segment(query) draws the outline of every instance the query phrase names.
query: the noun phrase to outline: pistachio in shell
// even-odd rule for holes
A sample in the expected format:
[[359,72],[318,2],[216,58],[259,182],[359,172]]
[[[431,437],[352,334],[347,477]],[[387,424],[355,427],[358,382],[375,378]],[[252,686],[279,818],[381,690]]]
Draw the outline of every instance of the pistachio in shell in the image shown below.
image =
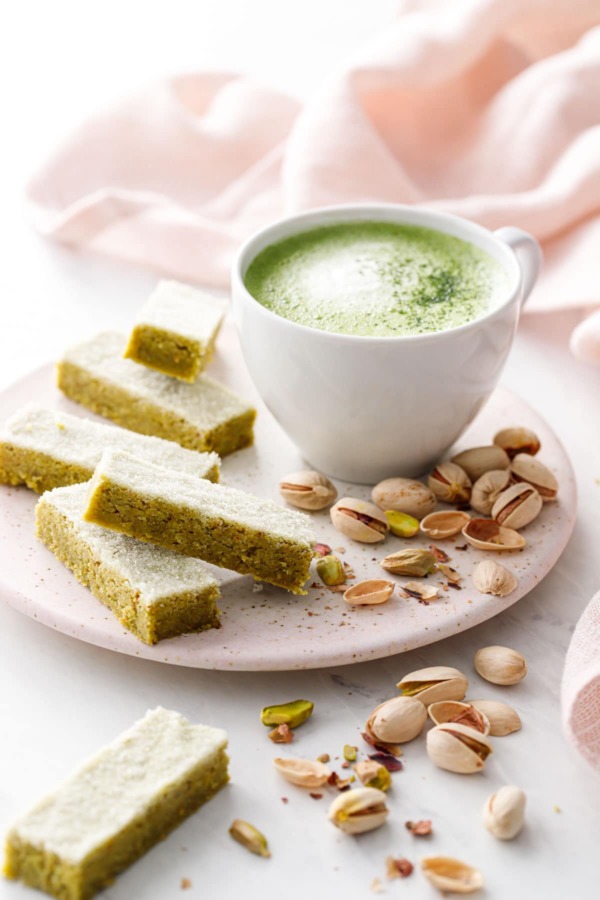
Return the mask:
[[505,490],[511,482],[511,472],[507,469],[502,470],[492,470],[485,473],[474,483],[471,494],[470,504],[473,509],[485,516],[490,516],[495,501],[501,492]]
[[421,522],[421,531],[429,537],[436,540],[441,540],[450,538],[461,532],[470,519],[469,513],[457,510],[455,511],[442,511],[434,512],[425,517]]
[[453,457],[451,461],[461,467],[473,482],[479,478],[489,470],[508,469],[510,464],[510,460],[505,450],[498,446],[493,444],[493,445],[471,448],[461,452]]
[[505,785],[485,800],[483,811],[483,820],[485,826],[490,833],[500,840],[511,840],[516,837],[523,828],[526,799],[525,793],[515,785]]
[[349,834],[358,834],[370,831],[382,826],[386,821],[389,811],[386,805],[386,796],[383,791],[370,787],[363,787],[341,793],[331,804],[328,813],[329,820],[341,830]]
[[343,597],[346,603],[352,606],[358,606],[379,605],[387,602],[392,595],[395,587],[394,583],[385,580],[377,579],[371,579],[354,584],[344,592]]
[[428,477],[428,485],[435,497],[441,501],[449,503],[467,503],[470,499],[472,483],[464,469],[452,462],[442,462],[435,467]]
[[435,667],[429,667],[406,674],[396,685],[402,696],[414,697],[427,707],[432,703],[444,700],[463,700],[468,686],[468,679],[458,670],[452,667],[439,666]]
[[468,702],[454,701],[440,701],[430,705],[427,711],[430,718],[436,725],[448,722],[467,725],[485,735],[489,734],[491,730],[491,725],[486,715]]
[[337,490],[330,480],[325,476],[315,471],[309,470],[302,470],[285,476],[281,481],[279,487],[282,498],[290,505],[303,509],[314,511],[320,510],[334,502],[337,496]]
[[513,592],[516,588],[518,583],[516,576],[503,566],[493,560],[482,560],[476,564],[473,573],[473,583],[477,590],[485,594],[502,597],[506,596]]
[[474,659],[474,667],[480,676],[491,683],[499,685],[513,685],[521,681],[527,675],[527,665],[524,656],[519,652],[507,647],[494,645],[477,650]]
[[400,477],[392,477],[379,482],[372,490],[372,500],[378,506],[386,510],[402,512],[419,520],[435,509],[436,499],[432,492],[421,481]]
[[386,701],[375,708],[366,724],[366,732],[377,741],[387,744],[398,744],[411,741],[421,733],[427,717],[427,712],[425,706],[415,698],[408,696],[399,696]]
[[501,525],[493,519],[474,518],[463,529],[462,534],[470,544],[478,549],[494,551],[510,551],[522,549],[526,544],[526,540],[516,530]]
[[510,459],[520,453],[524,453],[534,456],[539,452],[541,445],[540,441],[536,434],[530,429],[523,427],[511,427],[500,430],[494,437],[493,443],[505,450]]
[[517,530],[525,527],[533,521],[540,513],[543,505],[542,499],[536,488],[526,483],[516,483],[511,485],[499,494],[492,508],[492,517],[502,525]]
[[505,703],[499,701],[487,700],[473,700],[469,703],[486,716],[490,724],[490,730],[489,734],[492,736],[505,736],[521,729],[522,723],[518,713],[512,707]]
[[482,874],[475,868],[461,861],[448,857],[426,857],[421,860],[421,866],[423,873],[433,886],[443,893],[459,893],[463,894],[472,893],[481,889],[484,883]]
[[384,541],[389,530],[389,525],[384,512],[379,507],[372,503],[354,498],[345,497],[337,501],[330,511],[330,517],[335,528],[346,536],[359,542],[372,543]]
[[525,453],[520,453],[515,456],[511,464],[511,471],[513,482],[524,482],[535,487],[544,502],[552,501],[556,498],[558,491],[558,481],[551,471],[537,459]]
[[492,752],[492,747],[488,738],[477,730],[466,725],[450,722],[446,722],[435,726],[427,733],[427,751],[430,758],[437,766],[443,769],[460,774],[471,774],[482,770],[487,758]]

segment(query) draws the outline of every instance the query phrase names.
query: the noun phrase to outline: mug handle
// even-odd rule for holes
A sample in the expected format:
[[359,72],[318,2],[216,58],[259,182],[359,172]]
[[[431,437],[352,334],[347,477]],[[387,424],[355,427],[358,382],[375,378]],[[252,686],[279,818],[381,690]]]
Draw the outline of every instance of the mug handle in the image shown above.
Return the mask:
[[521,272],[522,288],[523,286],[521,305],[525,303],[533,288],[538,276],[542,262],[542,252],[540,246],[535,238],[527,232],[516,227],[502,227],[494,232],[495,237],[507,244],[515,254]]

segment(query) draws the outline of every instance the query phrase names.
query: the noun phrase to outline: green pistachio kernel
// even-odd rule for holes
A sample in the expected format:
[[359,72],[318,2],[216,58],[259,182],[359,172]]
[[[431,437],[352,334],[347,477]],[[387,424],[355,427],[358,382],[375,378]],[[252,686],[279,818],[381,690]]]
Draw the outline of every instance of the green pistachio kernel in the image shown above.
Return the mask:
[[356,761],[358,748],[354,746],[346,744],[343,751],[344,759],[348,762],[352,762]]
[[272,855],[269,850],[267,841],[263,834],[251,824],[241,819],[235,819],[229,830],[231,837],[251,852],[262,857],[268,858]]
[[296,700],[284,704],[269,706],[262,709],[261,714],[261,722],[266,726],[273,726],[285,724],[292,728],[296,728],[308,719],[312,713],[315,705],[312,702],[304,700]]
[[346,583],[346,576],[342,562],[337,556],[330,554],[319,559],[316,565],[316,569],[319,576],[326,586],[331,586],[340,585]]
[[416,535],[419,531],[420,525],[418,520],[412,516],[402,512],[393,510],[385,511],[385,515],[389,525],[391,533],[397,537],[406,538],[410,538]]

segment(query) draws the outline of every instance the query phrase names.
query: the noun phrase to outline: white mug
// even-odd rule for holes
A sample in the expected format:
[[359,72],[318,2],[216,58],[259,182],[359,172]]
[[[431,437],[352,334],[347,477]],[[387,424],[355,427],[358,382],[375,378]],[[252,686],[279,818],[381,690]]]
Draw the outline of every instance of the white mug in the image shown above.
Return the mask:
[[[256,233],[241,247],[232,269],[233,309],[248,370],[267,407],[300,450],[307,463],[326,474],[349,482],[371,484],[389,476],[419,476],[431,468],[467,427],[496,387],[510,349],[522,306],[536,281],[542,254],[534,238],[520,229],[508,227],[492,232],[465,219],[424,208],[391,204],[359,204],[323,208],[286,218]],[[386,337],[346,335],[317,330],[285,319],[260,304],[244,286],[244,277],[251,262],[264,248],[297,233],[323,226],[364,220],[417,225],[454,235],[482,249],[501,264],[508,277],[507,295],[487,313],[460,326],[428,334]]]

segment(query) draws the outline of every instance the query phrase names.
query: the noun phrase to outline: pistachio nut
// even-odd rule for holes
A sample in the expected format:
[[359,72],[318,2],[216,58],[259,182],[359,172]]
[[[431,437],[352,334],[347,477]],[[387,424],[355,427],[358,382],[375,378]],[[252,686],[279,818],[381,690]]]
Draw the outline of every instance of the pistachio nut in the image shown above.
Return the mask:
[[491,519],[476,518],[471,520],[463,529],[462,534],[472,546],[482,550],[501,551],[511,551],[521,549],[526,545],[526,540],[515,530],[502,525]]
[[476,869],[467,864],[455,859],[447,857],[426,857],[421,860],[421,866],[423,873],[434,887],[443,893],[459,893],[463,894],[472,893],[481,889],[484,883],[482,874]]
[[375,788],[382,791],[387,791],[391,787],[392,781],[390,773],[383,765],[373,760],[365,760],[357,763],[353,768],[356,774],[359,779],[364,786]]
[[381,562],[381,566],[386,570],[394,574],[412,576],[423,577],[433,572],[436,566],[436,558],[430,551],[420,548],[408,548],[386,556]]
[[390,527],[383,511],[373,503],[352,498],[346,497],[339,500],[330,510],[331,520],[336,529],[348,537],[360,542],[373,543],[385,540]]
[[358,747],[351,745],[346,744],[344,747],[343,753],[345,761],[352,762],[356,761],[357,757]]
[[241,819],[235,819],[230,827],[229,832],[231,837],[251,852],[257,855],[267,858],[271,856],[266,839],[262,833],[251,824]]
[[513,573],[498,563],[492,560],[482,560],[476,564],[472,575],[473,583],[477,590],[483,593],[501,597],[506,596],[511,593],[516,589],[518,582]]
[[533,486],[522,482],[511,485],[499,494],[492,509],[492,517],[502,525],[518,530],[531,523],[540,514],[543,504],[541,496]]
[[505,450],[508,455],[511,459],[519,453],[525,453],[534,456],[539,452],[541,445],[538,437],[532,430],[522,427],[511,427],[500,430],[495,436],[493,443]]
[[488,738],[483,734],[475,729],[463,724],[448,722],[437,725],[428,732],[426,745],[429,757],[437,766],[445,770],[461,774],[471,774],[482,770],[486,759],[492,752],[492,747]]
[[348,834],[358,834],[370,831],[382,826],[385,822],[389,812],[386,803],[386,796],[384,792],[372,787],[363,787],[341,793],[332,803],[328,812],[328,818],[338,828]]
[[497,838],[501,840],[510,840],[517,836],[523,827],[526,799],[524,792],[519,788],[513,785],[505,785],[489,797],[486,801],[483,808],[483,819],[485,827]]
[[433,539],[441,540],[452,537],[460,532],[470,520],[469,514],[465,512],[456,510],[457,511],[439,511],[430,514],[423,519],[420,526],[422,531],[429,537]]
[[507,704],[499,701],[483,700],[471,700],[470,704],[486,716],[490,723],[490,730],[489,734],[492,736],[505,736],[519,730],[522,726],[521,720],[517,712]]
[[343,595],[345,602],[352,606],[359,606],[378,605],[387,602],[393,593],[395,587],[394,583],[385,580],[373,579],[356,583],[345,591]]
[[464,451],[454,456],[451,461],[463,468],[471,480],[474,482],[487,472],[491,470],[508,469],[510,464],[510,460],[506,451],[499,446],[494,445],[472,448]]
[[471,493],[472,483],[464,469],[452,462],[444,462],[437,465],[428,477],[428,484],[435,497],[444,502],[451,503],[465,503],[469,501]]
[[406,597],[413,597],[419,600],[428,602],[436,599],[439,595],[439,589],[433,585],[429,585],[411,581],[404,584],[400,588]]
[[459,670],[449,667],[440,666],[438,667],[429,667],[406,674],[397,685],[401,695],[405,697],[415,697],[426,707],[435,702],[443,700],[463,700],[468,686],[468,680]]
[[338,491],[327,477],[315,471],[303,470],[285,476],[281,481],[279,487],[281,496],[288,504],[300,508],[314,511],[323,509],[335,501]]
[[269,706],[262,709],[261,714],[261,722],[266,726],[271,726],[285,724],[291,728],[295,728],[299,726],[311,716],[315,705],[311,701],[301,700],[296,700],[284,704]]
[[450,701],[440,701],[430,705],[427,711],[430,718],[436,725],[448,722],[462,724],[466,725],[485,735],[490,734],[491,726],[486,714],[477,709],[470,702]]
[[518,453],[512,461],[511,466],[512,479],[516,482],[525,482],[536,488],[545,503],[556,498],[558,490],[558,482],[552,472],[542,463],[537,459],[525,453]]
[[341,560],[336,556],[332,554],[319,558],[316,565],[316,569],[319,576],[325,585],[330,586],[340,585],[346,583],[346,574]]
[[389,525],[391,533],[395,536],[403,538],[412,538],[419,530],[419,520],[405,513],[393,510],[386,510],[385,515]]
[[495,501],[501,492],[507,488],[511,481],[511,472],[507,469],[502,470],[492,470],[484,474],[474,483],[471,494],[470,504],[473,509],[485,516],[490,516]]
[[419,520],[434,509],[436,504],[435,496],[422,482],[407,478],[396,477],[386,479],[375,486],[372,491],[372,501],[383,509],[403,512]]
[[427,717],[427,712],[425,706],[412,696],[399,696],[386,701],[375,708],[366,723],[366,732],[376,740],[388,744],[395,744],[404,743],[412,740],[421,733]]
[[512,685],[521,681],[527,675],[527,667],[525,658],[518,651],[502,646],[488,646],[477,651],[474,658],[474,666],[480,676],[491,683],[499,685]]
[[289,758],[275,758],[273,761],[276,769],[286,780],[295,785],[310,788],[316,788],[321,786],[326,783],[331,776],[331,771],[326,765],[318,761],[312,760]]

